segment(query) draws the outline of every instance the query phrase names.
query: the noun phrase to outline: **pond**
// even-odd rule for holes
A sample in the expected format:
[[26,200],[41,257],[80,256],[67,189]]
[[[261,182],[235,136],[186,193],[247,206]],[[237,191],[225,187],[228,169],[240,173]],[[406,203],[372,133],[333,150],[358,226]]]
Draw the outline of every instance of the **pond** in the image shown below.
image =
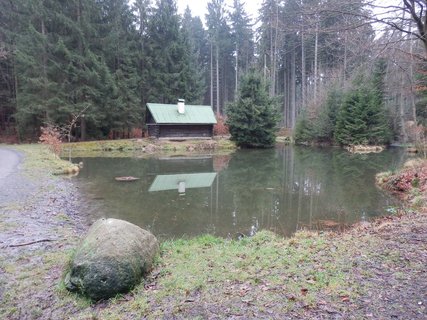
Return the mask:
[[[75,181],[86,196],[85,208],[90,219],[94,220],[101,217],[111,217],[127,220],[153,232],[157,237],[172,238],[210,233],[217,236],[234,237],[241,235],[252,235],[260,229],[268,229],[285,236],[290,236],[296,231],[303,228],[314,230],[330,229],[343,230],[355,222],[368,220],[374,217],[385,214],[398,204],[395,199],[375,187],[374,178],[376,173],[397,168],[402,164],[405,156],[403,150],[396,148],[376,154],[356,155],[337,148],[311,148],[292,146],[280,146],[270,150],[239,150],[230,155],[210,155],[174,156],[150,158],[73,158],[73,162],[84,162],[84,167]],[[121,182],[114,179],[119,176],[133,176],[141,179],[131,182]]]

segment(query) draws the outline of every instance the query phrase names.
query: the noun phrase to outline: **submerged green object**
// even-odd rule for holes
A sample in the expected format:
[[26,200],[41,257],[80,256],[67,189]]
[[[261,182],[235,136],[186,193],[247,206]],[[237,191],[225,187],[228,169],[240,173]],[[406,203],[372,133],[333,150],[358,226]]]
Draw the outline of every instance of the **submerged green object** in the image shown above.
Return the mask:
[[163,175],[157,175],[154,181],[150,187],[148,191],[150,192],[170,190],[180,190],[179,187],[184,185],[186,189],[202,188],[211,187],[211,186],[217,175],[214,171],[213,173],[201,173],[185,174]]
[[140,178],[135,177],[131,176],[124,176],[120,177],[115,177],[115,180],[118,181],[122,181],[127,182],[139,180]]
[[71,268],[65,279],[65,284],[68,290],[78,292],[89,297],[94,300],[107,299],[121,293],[127,292],[140,282],[142,277],[150,271],[155,257],[159,249],[159,245],[155,236],[135,225],[125,221],[116,219],[100,219],[93,224],[78,249],[71,263]]

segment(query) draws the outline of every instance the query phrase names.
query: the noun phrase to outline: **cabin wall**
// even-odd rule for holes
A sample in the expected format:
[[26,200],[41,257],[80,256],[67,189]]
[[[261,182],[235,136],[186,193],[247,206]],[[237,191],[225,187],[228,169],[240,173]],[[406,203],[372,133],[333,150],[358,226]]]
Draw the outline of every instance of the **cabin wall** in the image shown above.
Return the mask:
[[150,137],[163,138],[212,138],[213,134],[213,125],[209,124],[210,125],[156,125],[148,124],[148,133]]
[[147,124],[148,134],[149,137],[152,137],[159,138],[159,134],[160,130],[159,129],[159,125],[149,124]]

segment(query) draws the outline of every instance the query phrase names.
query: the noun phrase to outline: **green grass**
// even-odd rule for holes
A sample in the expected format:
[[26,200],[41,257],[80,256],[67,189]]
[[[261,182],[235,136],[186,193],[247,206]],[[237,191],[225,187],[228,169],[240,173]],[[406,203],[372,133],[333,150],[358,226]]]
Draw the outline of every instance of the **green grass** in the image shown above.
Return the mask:
[[26,176],[33,178],[37,178],[44,175],[52,176],[58,174],[62,174],[64,171],[73,166],[70,162],[62,159],[57,156],[51,152],[47,146],[39,144],[25,144],[21,145],[14,145],[13,148],[23,153],[25,158],[23,164],[23,170]]
[[222,239],[207,235],[190,239],[181,239],[166,241],[161,245],[161,254],[156,271],[158,275],[155,281],[156,290],[146,290],[143,284],[134,289],[130,301],[112,300],[107,310],[101,312],[100,317],[104,319],[118,319],[125,313],[127,318],[149,316],[154,319],[159,312],[158,306],[169,304],[172,313],[180,314],[184,297],[190,297],[194,294],[200,295],[202,300],[207,302],[218,301],[236,295],[240,295],[260,308],[282,299],[280,307],[283,311],[288,311],[294,307],[294,299],[283,300],[283,292],[287,295],[306,305],[314,305],[326,294],[338,299],[342,296],[355,296],[358,292],[349,283],[348,255],[352,250],[348,249],[349,242],[331,245],[328,235],[317,235],[306,232],[301,232],[291,239],[284,239],[268,231],[262,231],[253,237],[238,241]]
[[235,144],[227,139],[199,140],[185,140],[181,141],[169,140],[143,139],[125,139],[121,140],[105,140],[70,143],[64,143],[62,155],[66,157],[71,154],[74,157],[80,156],[89,157],[127,157],[131,156],[148,157],[159,154],[171,154],[169,153],[191,154],[201,152],[230,153],[236,149]]

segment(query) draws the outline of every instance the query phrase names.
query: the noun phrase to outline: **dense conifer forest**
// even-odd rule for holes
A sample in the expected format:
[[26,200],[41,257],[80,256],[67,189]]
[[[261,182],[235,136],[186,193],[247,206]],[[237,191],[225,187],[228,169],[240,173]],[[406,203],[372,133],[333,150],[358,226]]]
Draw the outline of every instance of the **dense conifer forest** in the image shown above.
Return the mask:
[[419,138],[422,130],[416,125],[426,123],[426,76],[425,1],[404,1],[384,2],[361,0],[264,0],[257,16],[250,16],[244,1],[209,0],[205,17],[193,16],[189,8],[180,16],[175,0],[72,0],[14,1],[0,0],[0,130],[3,135],[16,135],[20,140],[38,137],[41,126],[48,124],[65,126],[80,116],[72,135],[78,140],[83,123],[88,139],[126,137],[143,128],[146,102],[175,103],[177,98],[184,98],[189,103],[211,105],[216,114],[225,115],[229,105],[238,99],[241,80],[249,70],[257,70],[268,89],[268,95],[278,102],[279,126],[295,132],[297,142],[317,142],[385,144],[393,141],[408,142]]

